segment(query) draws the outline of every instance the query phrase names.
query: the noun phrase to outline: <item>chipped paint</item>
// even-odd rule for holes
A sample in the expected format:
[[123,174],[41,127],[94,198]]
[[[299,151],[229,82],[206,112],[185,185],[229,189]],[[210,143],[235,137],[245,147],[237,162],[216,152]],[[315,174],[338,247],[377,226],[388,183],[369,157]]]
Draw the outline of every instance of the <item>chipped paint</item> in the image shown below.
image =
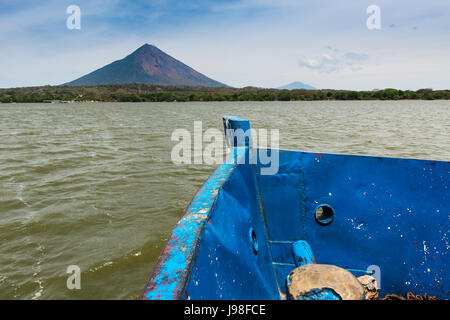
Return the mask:
[[219,191],[223,184],[234,168],[234,165],[224,164],[217,168],[216,170],[198,192],[191,202],[181,219],[177,223],[154,269],[152,276],[147,285],[141,299],[161,299],[166,300],[181,299],[183,295],[185,285],[188,278],[191,263],[194,257],[196,247],[204,225],[207,220],[212,207]]

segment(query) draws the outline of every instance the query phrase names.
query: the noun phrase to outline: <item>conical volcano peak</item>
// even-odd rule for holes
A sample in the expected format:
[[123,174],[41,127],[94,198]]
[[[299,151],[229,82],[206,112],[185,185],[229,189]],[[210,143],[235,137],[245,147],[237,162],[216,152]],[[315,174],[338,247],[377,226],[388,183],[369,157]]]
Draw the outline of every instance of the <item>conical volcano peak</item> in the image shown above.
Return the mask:
[[71,86],[89,86],[111,84],[140,83],[163,85],[205,86],[210,87],[224,87],[226,85],[207,77],[167,54],[154,45],[146,43],[124,58],[73,81],[65,84]]
[[136,50],[135,52],[147,52],[158,51],[162,52],[161,50],[154,45],[146,43],[137,49]]

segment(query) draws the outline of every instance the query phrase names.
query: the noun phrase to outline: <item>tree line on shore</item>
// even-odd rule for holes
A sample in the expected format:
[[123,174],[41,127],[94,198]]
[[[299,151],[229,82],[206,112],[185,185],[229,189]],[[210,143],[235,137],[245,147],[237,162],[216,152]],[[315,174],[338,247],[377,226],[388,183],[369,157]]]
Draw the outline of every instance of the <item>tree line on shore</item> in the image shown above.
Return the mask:
[[0,103],[30,103],[60,101],[81,101],[120,102],[172,102],[177,101],[181,102],[192,101],[293,101],[334,100],[402,100],[406,99],[429,100],[450,100],[450,90],[443,90],[421,89],[416,91],[408,90],[386,89],[367,91],[335,90],[330,89],[316,90],[297,89],[289,90],[266,89],[253,87],[237,88],[223,87],[219,88],[207,87],[165,86],[142,84],[114,84],[98,86],[49,86],[0,89]]

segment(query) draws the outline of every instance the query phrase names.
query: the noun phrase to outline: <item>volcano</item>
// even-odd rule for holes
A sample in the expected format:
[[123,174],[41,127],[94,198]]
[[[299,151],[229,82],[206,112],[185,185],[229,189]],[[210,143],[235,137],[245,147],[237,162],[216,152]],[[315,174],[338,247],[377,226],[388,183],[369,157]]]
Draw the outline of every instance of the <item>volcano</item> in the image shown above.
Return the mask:
[[197,71],[167,54],[153,45],[145,44],[124,58],[116,61],[68,83],[62,84],[65,86],[91,86],[113,84],[123,84],[138,83],[159,85],[219,87],[226,87],[228,86],[210,78]]

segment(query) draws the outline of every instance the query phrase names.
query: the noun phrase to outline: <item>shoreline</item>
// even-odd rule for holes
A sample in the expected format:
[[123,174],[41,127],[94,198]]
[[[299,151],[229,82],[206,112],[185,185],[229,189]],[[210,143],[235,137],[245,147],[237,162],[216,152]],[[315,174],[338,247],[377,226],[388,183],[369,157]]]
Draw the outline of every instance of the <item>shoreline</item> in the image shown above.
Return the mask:
[[210,102],[219,103],[241,103],[252,102],[271,103],[275,102],[279,103],[302,102],[320,102],[324,101],[337,102],[355,102],[359,101],[363,102],[376,101],[382,102],[384,101],[388,102],[413,101],[425,101],[429,102],[434,101],[449,101],[450,98],[445,99],[357,99],[359,100],[354,99],[340,100],[336,99],[322,100],[268,100],[242,100],[232,101],[214,100],[204,101],[200,100],[184,101],[121,101],[74,101],[69,103],[65,102],[39,102],[41,101],[33,102],[0,102],[0,104],[10,105],[17,104],[54,104],[58,105],[83,104],[91,104],[114,103],[168,103],[166,104],[175,103],[212,103]]
[[134,104],[143,103],[165,103],[169,104],[176,103],[212,103],[210,102],[219,103],[243,103],[250,102],[271,103],[275,102],[280,103],[303,102],[321,102],[325,101],[334,102],[355,102],[359,101],[363,102],[376,101],[382,102],[384,101],[388,102],[413,101],[425,101],[429,102],[434,101],[450,101],[450,99],[435,99],[431,100],[421,99],[399,99],[395,100],[368,99],[362,99],[360,100],[288,100],[290,101],[276,100],[267,101],[261,100],[251,100],[229,101],[221,101],[217,100],[205,101],[97,101],[93,102],[89,101],[75,101],[71,103],[55,102],[56,103],[36,102],[0,102],[0,105],[30,104],[52,104],[56,105],[85,104],[98,104],[111,103],[115,104],[126,103]]
[[421,89],[415,91],[409,90],[399,90],[390,88],[370,91],[362,91],[323,89],[310,90],[304,89],[271,89],[251,87],[240,88],[222,87],[198,87],[176,86],[163,86],[144,84],[114,84],[98,86],[49,86],[0,89],[0,103],[45,103],[104,102],[207,102],[262,101],[352,101],[371,100],[375,101],[394,100],[450,100],[450,90],[443,90]]

